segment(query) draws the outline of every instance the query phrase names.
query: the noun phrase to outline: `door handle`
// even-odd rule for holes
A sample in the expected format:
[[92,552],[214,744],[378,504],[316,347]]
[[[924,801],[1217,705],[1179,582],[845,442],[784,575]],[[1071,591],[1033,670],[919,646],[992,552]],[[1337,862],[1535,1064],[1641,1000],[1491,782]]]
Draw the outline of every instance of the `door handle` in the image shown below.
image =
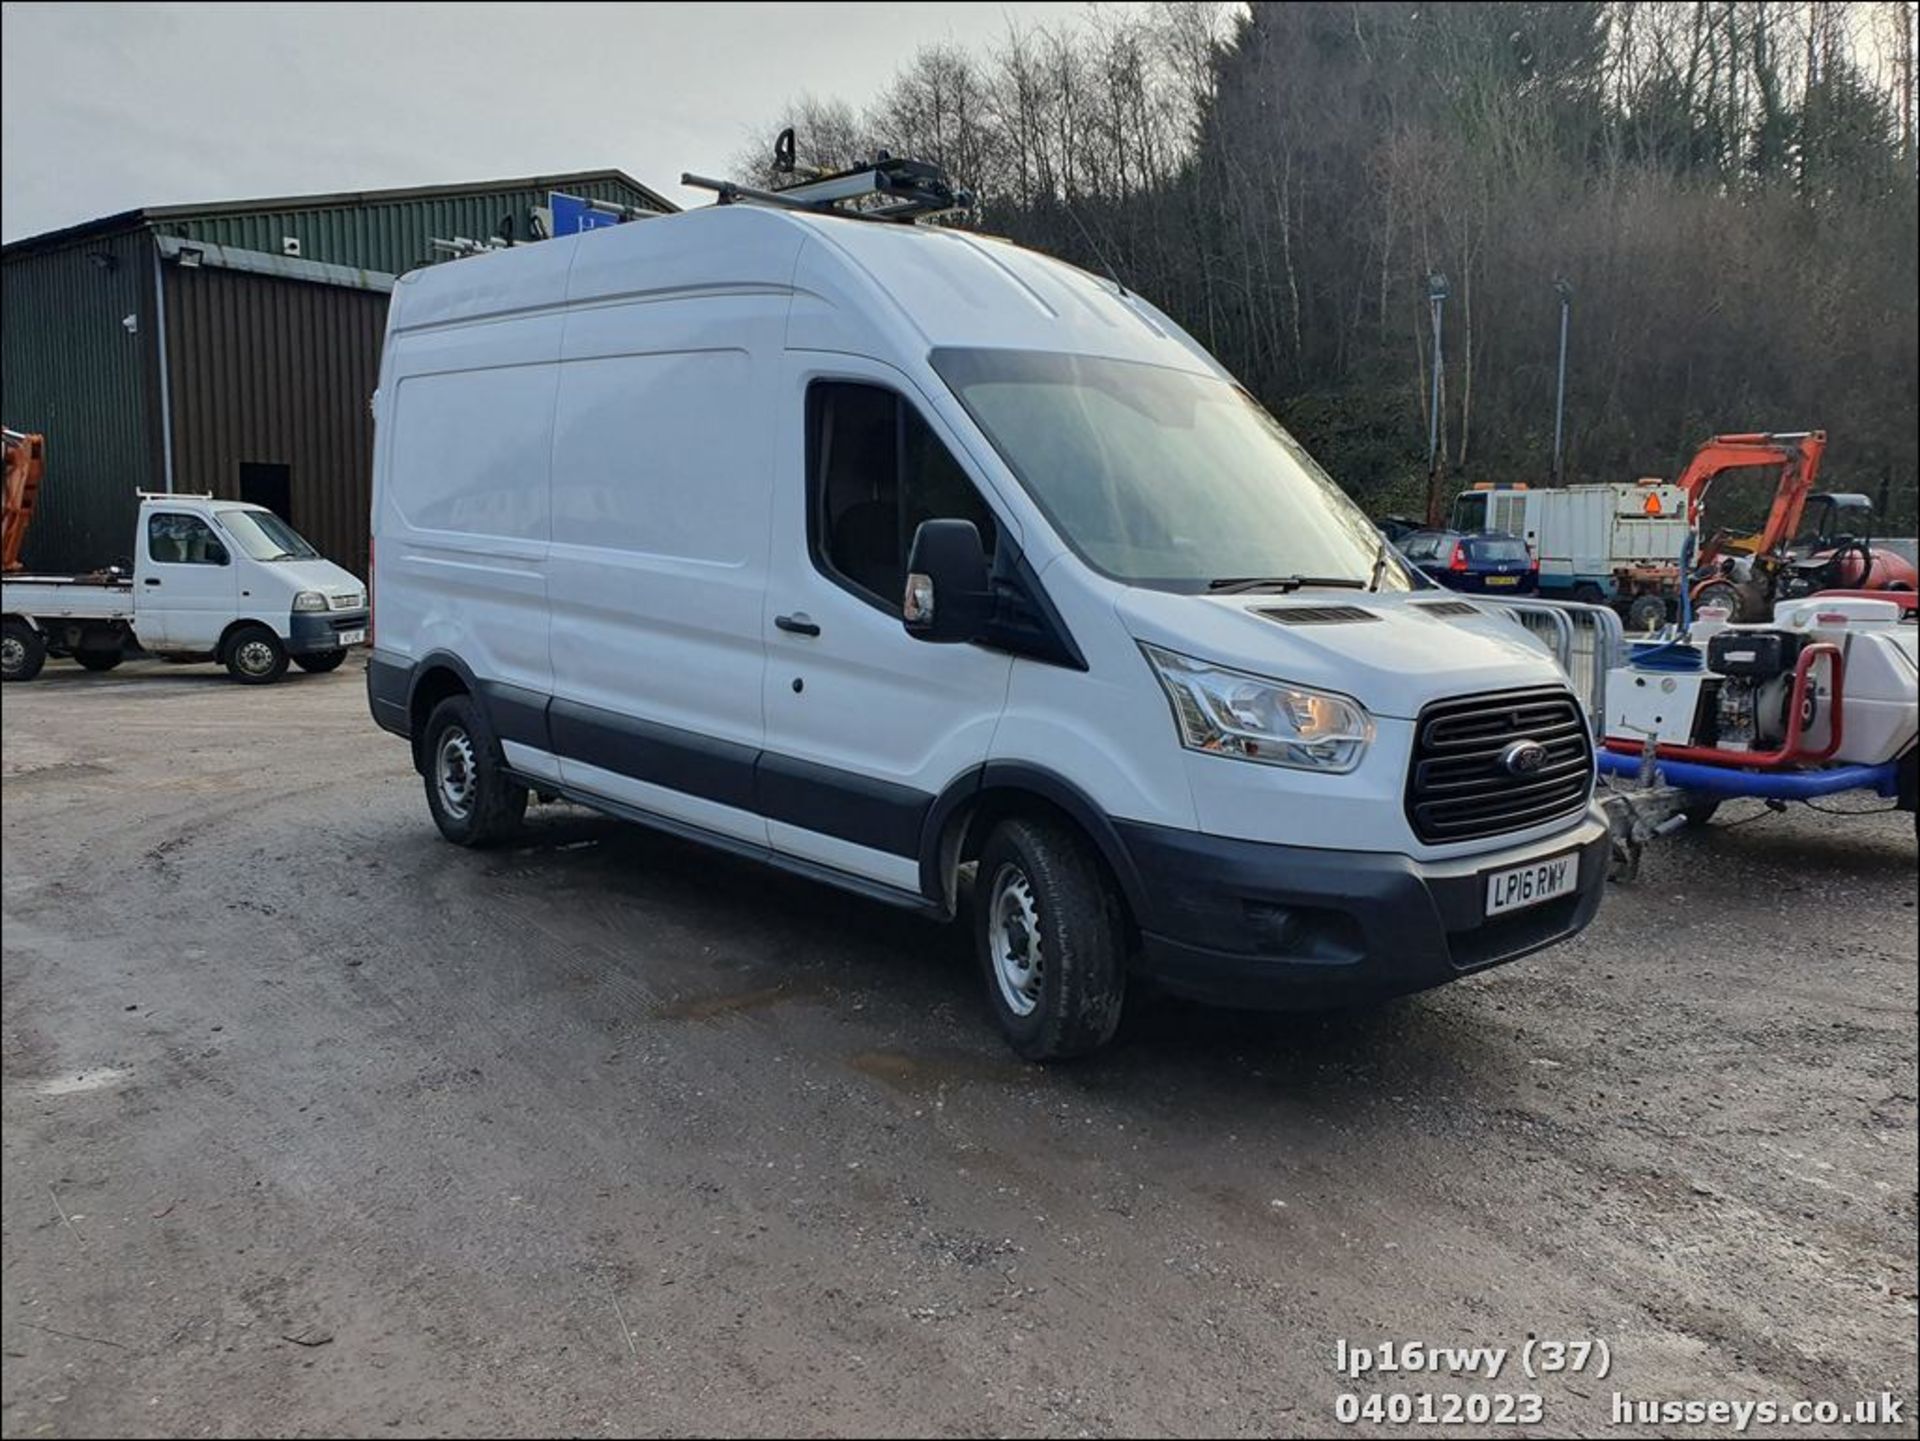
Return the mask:
[[774,624],[782,631],[805,636],[818,636],[821,632],[820,626],[814,622],[803,611],[788,615],[776,615]]
[[144,579],[144,584],[150,586],[157,586],[161,584],[161,580],[156,577],[148,577]]

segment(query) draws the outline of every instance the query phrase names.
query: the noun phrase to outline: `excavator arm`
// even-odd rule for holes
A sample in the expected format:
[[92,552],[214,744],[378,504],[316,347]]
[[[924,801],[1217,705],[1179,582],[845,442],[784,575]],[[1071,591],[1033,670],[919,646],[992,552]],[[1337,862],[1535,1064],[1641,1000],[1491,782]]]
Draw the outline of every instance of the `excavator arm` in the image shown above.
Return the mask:
[[1707,497],[1716,478],[1725,471],[1756,466],[1781,466],[1781,474],[1765,524],[1759,532],[1746,536],[1715,536],[1705,539],[1699,559],[1704,563],[1727,551],[1752,556],[1772,556],[1780,553],[1796,533],[1809,498],[1814,490],[1827,441],[1824,430],[1798,433],[1757,433],[1714,436],[1699,448],[1678,481],[1688,496],[1690,522],[1698,529]]
[[45,442],[43,436],[0,428],[0,440],[4,440],[4,506],[0,513],[0,571],[10,573],[21,569],[20,555],[33,514],[44,469]]

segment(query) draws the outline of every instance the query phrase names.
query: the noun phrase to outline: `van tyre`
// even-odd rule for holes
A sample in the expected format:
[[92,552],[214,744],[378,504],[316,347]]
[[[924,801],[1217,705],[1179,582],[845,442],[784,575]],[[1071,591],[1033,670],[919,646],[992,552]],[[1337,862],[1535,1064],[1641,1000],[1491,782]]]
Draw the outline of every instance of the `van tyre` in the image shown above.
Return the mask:
[[529,791],[509,777],[500,745],[479,706],[469,696],[456,695],[439,702],[430,715],[423,738],[424,777],[429,807],[441,834],[452,843],[470,847],[487,847],[510,837],[523,822]]
[[1079,1056],[1099,1048],[1112,1037],[1120,1019],[1125,983],[1125,923],[1114,887],[1095,853],[1079,834],[1057,822],[1017,818],[996,826],[980,853],[974,911],[975,938],[992,1010],[1013,1048],[1027,1060],[1046,1061]]
[[40,673],[46,658],[45,640],[37,630],[20,620],[7,620],[0,638],[0,678],[7,682],[32,680]]
[[124,658],[123,653],[117,650],[80,650],[75,652],[73,657],[78,664],[89,671],[98,673],[112,670],[120,664]]
[[324,674],[337,669],[343,662],[346,656],[346,650],[342,649],[298,655],[294,659],[296,664],[305,672],[315,674]]
[[225,666],[233,678],[243,684],[268,684],[279,681],[287,671],[289,660],[288,653],[277,635],[264,624],[251,623],[235,631],[228,639],[224,657]]

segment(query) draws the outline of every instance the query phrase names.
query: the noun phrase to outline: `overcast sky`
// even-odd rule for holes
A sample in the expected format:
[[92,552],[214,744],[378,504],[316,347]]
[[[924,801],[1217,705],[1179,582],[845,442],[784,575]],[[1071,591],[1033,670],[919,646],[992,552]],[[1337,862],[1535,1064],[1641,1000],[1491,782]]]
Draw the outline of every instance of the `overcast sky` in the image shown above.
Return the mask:
[[1072,24],[1086,12],[1084,3],[799,3],[763,4],[4,4],[5,85],[0,87],[0,233],[10,240],[134,207],[490,179],[616,166],[679,202],[704,198],[677,186],[681,171],[718,174],[788,97],[804,92],[867,102],[919,43],[944,39],[986,49],[1014,27]]

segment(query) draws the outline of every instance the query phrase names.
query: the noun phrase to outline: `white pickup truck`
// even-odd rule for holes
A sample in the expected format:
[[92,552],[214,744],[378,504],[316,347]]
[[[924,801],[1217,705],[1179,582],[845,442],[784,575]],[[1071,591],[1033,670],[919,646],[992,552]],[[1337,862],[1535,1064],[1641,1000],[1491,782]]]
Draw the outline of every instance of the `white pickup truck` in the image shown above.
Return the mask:
[[290,660],[309,672],[328,672],[342,663],[349,648],[366,643],[369,612],[365,584],[322,556],[278,516],[263,507],[200,495],[142,494],[132,575],[116,568],[84,575],[10,574],[0,584],[4,634],[0,639],[0,675],[8,682],[34,679],[49,656],[68,656],[92,671],[110,670],[135,649],[171,659],[218,661],[242,684],[269,684],[284,675]]

